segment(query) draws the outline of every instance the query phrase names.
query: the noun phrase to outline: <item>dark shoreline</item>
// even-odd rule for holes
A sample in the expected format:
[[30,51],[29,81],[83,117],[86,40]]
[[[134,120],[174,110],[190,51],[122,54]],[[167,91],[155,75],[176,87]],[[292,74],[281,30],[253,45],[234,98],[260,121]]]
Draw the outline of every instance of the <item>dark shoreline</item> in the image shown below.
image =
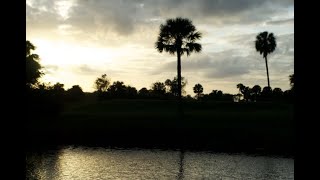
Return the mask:
[[292,143],[283,144],[283,141],[272,141],[276,139],[267,139],[263,140],[256,137],[247,136],[245,135],[241,136],[237,133],[226,136],[226,134],[221,135],[202,129],[159,129],[161,128],[145,129],[121,129],[111,129],[107,132],[88,131],[86,132],[66,132],[49,130],[45,131],[29,131],[26,137],[25,152],[29,152],[44,151],[54,149],[58,149],[62,146],[75,146],[98,147],[121,148],[164,149],[181,149],[189,151],[204,151],[224,153],[243,153],[253,155],[278,156],[294,158],[294,147]]

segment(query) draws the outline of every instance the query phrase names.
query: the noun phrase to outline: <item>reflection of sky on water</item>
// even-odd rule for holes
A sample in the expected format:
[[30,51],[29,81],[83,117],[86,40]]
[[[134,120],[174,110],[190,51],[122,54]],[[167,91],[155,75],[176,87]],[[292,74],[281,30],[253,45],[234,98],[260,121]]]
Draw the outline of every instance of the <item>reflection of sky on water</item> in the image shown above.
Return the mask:
[[38,154],[27,155],[27,176],[31,179],[127,179],[220,179],[294,179],[293,159],[277,157],[253,156],[249,156],[242,154],[228,154],[201,152],[183,152],[172,150],[168,150],[118,149],[73,147],[69,147],[53,152],[49,152]]

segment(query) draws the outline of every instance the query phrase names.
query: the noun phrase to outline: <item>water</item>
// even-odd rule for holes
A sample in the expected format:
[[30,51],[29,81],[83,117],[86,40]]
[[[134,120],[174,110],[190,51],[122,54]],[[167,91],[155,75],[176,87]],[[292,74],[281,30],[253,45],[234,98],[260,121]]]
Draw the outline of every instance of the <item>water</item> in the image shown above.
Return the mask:
[[28,153],[26,157],[26,175],[27,179],[51,180],[78,179],[80,180],[93,179],[97,180],[102,179],[128,179],[132,180],[137,179],[224,179],[264,179],[268,180],[279,179],[294,179],[294,160],[289,158],[266,156],[257,156],[241,154],[232,154],[205,152],[192,152],[188,151],[182,152],[178,150],[142,149],[121,149],[77,147],[70,146],[55,150],[38,153]]

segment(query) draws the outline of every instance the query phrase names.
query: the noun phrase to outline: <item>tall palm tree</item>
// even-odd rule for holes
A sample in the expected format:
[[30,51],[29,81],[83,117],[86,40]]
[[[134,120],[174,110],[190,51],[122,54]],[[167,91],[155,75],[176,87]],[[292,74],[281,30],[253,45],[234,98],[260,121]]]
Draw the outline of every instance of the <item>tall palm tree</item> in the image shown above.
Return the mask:
[[202,48],[201,44],[194,42],[202,37],[200,32],[196,31],[195,27],[192,23],[192,21],[186,18],[178,17],[174,19],[168,19],[164,25],[162,23],[160,26],[160,32],[156,43],[155,44],[157,50],[161,53],[164,51],[174,55],[176,52],[177,56],[177,66],[178,82],[179,100],[181,100],[181,57],[185,52],[189,56],[193,52],[200,52]]
[[269,74],[268,70],[267,55],[271,53],[275,50],[276,46],[276,38],[275,38],[273,33],[268,33],[267,31],[259,33],[256,37],[255,46],[257,51],[261,53],[259,54],[263,54],[263,58],[265,58],[266,68],[267,73],[268,87],[270,88]]

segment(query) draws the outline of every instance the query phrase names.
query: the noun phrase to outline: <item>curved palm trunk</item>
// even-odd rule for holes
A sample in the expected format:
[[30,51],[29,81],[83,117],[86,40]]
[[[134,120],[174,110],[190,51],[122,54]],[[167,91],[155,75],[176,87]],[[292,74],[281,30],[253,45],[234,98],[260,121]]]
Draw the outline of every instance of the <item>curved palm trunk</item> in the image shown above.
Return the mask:
[[265,56],[266,68],[267,73],[268,87],[270,88],[269,74],[268,69],[267,56]]
[[177,60],[178,60],[177,64],[178,80],[178,98],[180,102],[181,100],[181,56],[179,48],[177,51]]

